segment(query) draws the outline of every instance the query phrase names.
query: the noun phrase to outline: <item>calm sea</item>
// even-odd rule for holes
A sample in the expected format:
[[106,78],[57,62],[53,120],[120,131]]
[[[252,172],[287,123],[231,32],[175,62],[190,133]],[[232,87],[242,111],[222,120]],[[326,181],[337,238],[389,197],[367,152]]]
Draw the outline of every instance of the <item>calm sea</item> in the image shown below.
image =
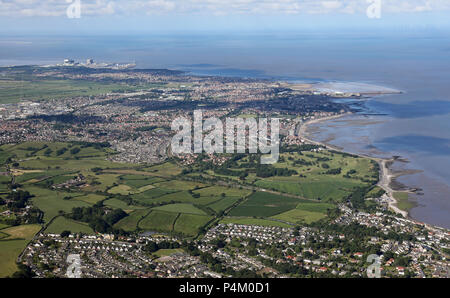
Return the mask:
[[221,34],[154,36],[53,37],[0,36],[0,65],[60,63],[64,58],[73,58],[82,62],[89,58],[104,62],[136,62],[138,67],[183,69],[198,74],[280,79],[296,81],[354,81],[385,86],[401,90],[404,94],[373,98],[365,102],[367,112],[385,114],[381,116],[358,116],[322,124],[315,138],[328,141],[352,152],[364,152],[382,156],[400,155],[410,161],[406,164],[397,164],[397,168],[422,170],[421,173],[400,177],[399,181],[409,186],[422,188],[425,195],[415,196],[418,206],[411,211],[411,215],[418,220],[450,228],[450,32],[423,31],[414,33],[391,33],[383,32],[355,33],[301,33],[293,32],[262,34]]

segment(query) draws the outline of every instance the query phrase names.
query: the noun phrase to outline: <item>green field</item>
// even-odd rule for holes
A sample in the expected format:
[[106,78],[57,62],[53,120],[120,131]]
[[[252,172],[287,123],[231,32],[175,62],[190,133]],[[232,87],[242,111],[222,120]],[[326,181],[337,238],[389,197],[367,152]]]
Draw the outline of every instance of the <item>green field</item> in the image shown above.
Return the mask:
[[153,255],[157,256],[158,258],[160,257],[173,255],[174,254],[183,252],[183,249],[177,248],[179,249],[161,249],[153,253]]
[[241,216],[248,217],[246,216],[269,217],[295,208],[302,200],[294,198],[286,197],[274,194],[262,192],[256,192],[250,196],[247,201],[241,204],[237,207],[231,210],[229,214],[231,216]]
[[191,236],[195,236],[199,232],[199,228],[203,226],[210,221],[213,217],[209,216],[200,215],[186,214],[181,214],[177,220],[176,221],[174,227],[174,231],[177,232],[187,235]]
[[141,210],[136,210],[134,211],[126,217],[121,220],[114,225],[115,228],[122,229],[129,232],[135,231],[137,229],[139,221],[143,219],[150,211],[149,209],[139,209]]
[[186,191],[180,191],[182,192],[171,193],[157,198],[152,200],[152,202],[159,203],[169,203],[173,202],[182,203],[190,203],[198,205],[206,205],[213,202],[217,200],[217,198],[205,197],[195,198],[190,194]]
[[33,237],[42,227],[38,225],[23,225],[21,226],[12,227],[1,230],[2,233],[9,235],[7,238],[3,238],[0,242],[0,278],[9,276],[14,273],[17,269],[16,262],[18,256],[25,248],[28,243]]
[[185,181],[175,180],[171,180],[169,181],[152,184],[156,187],[157,187],[165,189],[177,191],[192,190],[196,188],[204,187],[204,184],[199,183],[195,182]]
[[[23,189],[28,191],[37,197],[31,198],[34,205],[44,212],[44,221],[48,223],[50,220],[59,214],[59,211],[62,211],[70,213],[74,207],[87,207],[92,205],[82,201],[77,201],[75,198],[79,197],[83,194],[75,193],[70,193],[58,191],[53,191],[51,190],[33,186],[28,186]],[[64,200],[65,197],[73,197],[69,200]]]
[[318,212],[314,212],[297,209],[295,209],[288,211],[271,217],[271,218],[295,224],[307,223],[308,224],[319,220],[327,216],[326,215],[326,214]]
[[93,182],[94,181],[98,182],[100,184],[93,185],[89,185],[91,186],[85,188],[86,191],[93,191],[91,192],[100,191],[105,192],[108,188],[112,187],[117,181],[117,178],[120,176],[116,174],[109,174],[93,175],[92,172],[84,171],[83,174],[87,177]]
[[207,214],[203,211],[195,207],[191,204],[168,204],[170,205],[165,205],[158,207],[153,208],[153,210],[156,210],[169,212],[182,213],[198,215],[205,215]]
[[171,190],[156,188],[154,188],[141,193],[132,195],[132,198],[142,203],[146,203],[149,204],[156,202],[156,201],[152,199],[156,198],[161,197],[167,194],[174,192]]
[[157,176],[164,177],[169,177],[176,176],[182,173],[182,169],[174,163],[168,162],[158,165],[143,169],[147,172],[152,173]]
[[19,76],[16,80],[6,79],[0,79],[0,104],[19,102],[25,100],[33,100],[31,101],[53,99],[69,97],[88,96],[100,95],[117,91],[125,92],[129,92],[143,87],[141,86],[134,87],[120,83],[110,83],[96,82],[84,80],[54,79],[45,79],[37,80],[34,76],[34,80],[21,80]]
[[[319,220],[327,216],[328,210],[335,208],[335,204],[348,196],[357,187],[371,185],[375,180],[375,166],[370,160],[325,151],[318,153],[309,152],[297,153],[282,153],[280,162],[275,167],[294,169],[298,174],[283,176],[257,177],[256,168],[251,168],[252,162],[247,156],[237,160],[230,169],[234,171],[250,171],[248,176],[243,178],[215,175],[214,170],[208,169],[204,174],[233,180],[233,184],[244,183],[243,187],[230,187],[215,185],[207,180],[193,181],[184,181],[181,173],[183,168],[171,162],[145,167],[123,163],[114,163],[105,159],[111,152],[109,148],[82,147],[74,143],[27,143],[0,146],[0,160],[13,156],[13,162],[19,158],[19,165],[15,165],[12,169],[17,181],[22,184],[21,189],[29,191],[34,196],[31,200],[35,206],[44,212],[44,223],[54,220],[45,231],[49,233],[60,233],[65,230],[73,232],[93,233],[92,229],[86,224],[74,221],[61,216],[61,212],[70,213],[74,207],[89,207],[102,201],[106,208],[121,209],[130,214],[115,224],[113,228],[122,229],[129,232],[152,231],[177,234],[192,237],[198,235],[200,229],[215,219],[222,223],[283,227],[290,227],[300,224],[308,224]],[[57,185],[80,175],[84,175],[86,183],[81,186],[74,186],[69,189],[53,189]],[[282,194],[277,194],[267,191],[258,191],[252,192],[251,187],[277,191]],[[3,231],[11,228],[6,228],[0,232],[1,242],[10,237]],[[9,176],[0,176],[0,183],[11,181]],[[340,173],[327,173],[327,169],[341,169]],[[71,148],[81,148],[78,153],[70,155]],[[399,204],[407,204],[400,193]],[[66,148],[68,149],[58,156],[56,151]],[[199,177],[198,173],[192,172],[189,178]],[[283,196],[283,193],[293,194],[298,197]],[[10,192],[3,183],[5,192]]]
[[64,231],[69,231],[73,233],[95,234],[94,233],[94,231],[87,224],[79,222],[74,221],[70,219],[68,219],[62,216],[55,218],[50,225],[46,228],[45,233],[54,234],[60,234]]
[[230,197],[226,197],[224,198],[219,200],[208,205],[206,205],[215,211],[215,212],[219,212],[224,211],[231,206],[236,203],[239,199],[239,198]]
[[130,186],[126,185],[119,185],[114,187],[108,190],[108,193],[115,194],[127,195],[133,193],[132,189]]
[[164,181],[164,179],[157,177],[152,177],[140,175],[124,175],[120,177],[120,181],[122,181],[127,185],[134,189],[138,189],[144,186],[145,186]]
[[301,202],[303,203],[299,203],[296,207],[296,209],[301,210],[326,214],[329,209],[334,209],[336,206],[332,204],[327,203]]
[[93,194],[86,194],[88,195],[78,196],[72,200],[84,202],[90,204],[96,204],[96,203],[105,199],[105,196],[101,195]]
[[125,202],[121,200],[112,198],[114,199],[109,199],[103,202],[105,206],[112,207],[110,208],[117,209],[121,209],[125,211],[126,212],[130,212],[138,209],[142,209],[146,208],[142,206],[130,205],[129,205]]
[[7,184],[11,182],[11,177],[9,176],[0,175],[0,192],[6,192],[8,190],[8,186]]
[[212,187],[208,187],[197,190],[193,192],[205,197],[210,196],[212,197],[221,196],[221,194],[224,194],[229,197],[244,197],[251,193],[251,191],[250,190],[234,188],[230,188],[219,186],[210,186]]
[[297,195],[305,198],[312,199],[333,200],[331,199],[341,200],[350,194],[355,187],[360,186],[360,183],[355,181],[348,181],[339,177],[324,177],[298,182],[300,181],[292,181],[292,179],[284,179],[280,177],[276,177],[276,178],[257,181],[255,185],[264,188]]
[[152,211],[149,215],[144,218],[139,224],[139,228],[140,228],[146,231],[152,231],[171,232],[173,229],[173,225],[178,215],[177,213],[168,212],[160,211]]

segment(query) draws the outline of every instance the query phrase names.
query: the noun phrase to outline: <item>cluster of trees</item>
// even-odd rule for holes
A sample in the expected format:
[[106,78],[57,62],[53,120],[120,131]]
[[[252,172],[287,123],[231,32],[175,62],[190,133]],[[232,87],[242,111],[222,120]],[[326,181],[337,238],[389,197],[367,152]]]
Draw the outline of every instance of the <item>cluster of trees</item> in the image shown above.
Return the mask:
[[325,172],[325,174],[332,175],[337,175],[341,174],[342,170],[341,168],[337,168],[335,169],[331,169]]
[[7,199],[11,200],[8,204],[8,208],[12,209],[13,211],[19,209],[25,208],[30,198],[34,197],[27,191],[17,190],[19,191],[8,193]]
[[11,278],[25,279],[29,279],[34,277],[35,275],[31,269],[31,268],[21,263],[17,263],[18,271],[11,275]]
[[181,247],[179,243],[177,242],[161,241],[163,242],[157,243],[153,241],[151,241],[147,243],[147,245],[142,249],[145,251],[151,253],[155,252],[161,249],[176,249]]
[[297,175],[298,173],[297,171],[288,169],[286,168],[277,168],[272,166],[266,165],[261,165],[256,168],[256,176],[263,178],[265,178],[275,176],[288,176]]
[[135,131],[141,132],[152,131],[157,128],[159,127],[157,126],[151,125],[153,126],[145,126],[136,128]]
[[353,178],[350,176],[357,173],[357,171],[353,169],[349,171],[343,176],[346,178]]
[[299,160],[294,160],[293,163],[294,166],[312,166],[313,164],[312,162],[301,159],[297,159]]
[[77,145],[81,147],[82,148],[87,148],[92,147],[96,149],[107,148],[111,147],[111,144],[108,142],[93,142],[79,141],[75,141],[71,143],[74,145]]
[[364,210],[369,211],[368,207],[365,200],[368,192],[369,192],[369,187],[359,187],[355,189],[354,190],[352,194],[348,196],[347,200],[350,201],[354,209],[360,210]]
[[282,153],[287,152],[296,152],[301,153],[301,151],[310,151],[312,150],[321,148],[321,146],[310,144],[304,144],[302,145],[294,145],[284,146],[280,148],[280,152]]
[[[0,198],[0,206],[6,204],[9,209],[14,212],[17,212],[24,208],[28,205],[28,201],[34,196],[27,191],[18,190],[20,191],[12,192],[7,196],[8,202],[5,200]],[[6,218],[1,221],[8,225],[14,226],[19,225],[23,223],[33,224],[38,223],[42,223],[43,212],[37,208],[33,206],[24,216],[12,218]]]
[[240,171],[234,171],[224,167],[221,167],[214,170],[214,171],[216,174],[230,176],[237,177],[239,176],[244,172]]
[[71,154],[74,155],[80,152],[82,150],[80,148],[76,147],[74,149],[73,147],[70,151]]
[[72,213],[66,216],[74,220],[80,221],[88,223],[91,228],[95,231],[101,233],[113,233],[115,234],[119,232],[113,228],[113,225],[128,215],[121,209],[116,209],[106,213],[101,206],[97,205],[92,206],[94,207],[77,207],[72,209]]
[[68,149],[66,147],[62,147],[64,148],[61,148],[56,151],[56,155],[59,156],[64,154]]

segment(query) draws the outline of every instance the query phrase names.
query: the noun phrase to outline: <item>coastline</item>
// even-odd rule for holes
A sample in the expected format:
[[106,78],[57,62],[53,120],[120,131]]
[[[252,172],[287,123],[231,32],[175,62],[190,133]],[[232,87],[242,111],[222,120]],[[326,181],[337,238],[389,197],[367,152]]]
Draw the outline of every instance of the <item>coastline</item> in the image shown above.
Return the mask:
[[[395,190],[391,187],[391,184],[396,177],[401,176],[393,174],[389,168],[388,164],[396,160],[393,158],[388,159],[384,158],[378,158],[367,155],[354,153],[352,152],[347,152],[342,149],[324,142],[320,142],[312,140],[307,133],[308,126],[330,120],[338,119],[349,115],[353,115],[354,113],[349,112],[341,114],[314,119],[301,123],[296,132],[298,136],[302,138],[306,141],[312,144],[319,145],[332,150],[344,153],[352,154],[360,157],[367,158],[375,161],[379,164],[380,172],[380,178],[377,186],[383,189],[386,193],[383,195],[388,203],[389,209],[396,213],[401,215],[405,218],[415,219],[409,217],[409,212],[402,210],[397,206],[398,202],[394,195]],[[401,191],[404,192],[411,192],[411,190]]]

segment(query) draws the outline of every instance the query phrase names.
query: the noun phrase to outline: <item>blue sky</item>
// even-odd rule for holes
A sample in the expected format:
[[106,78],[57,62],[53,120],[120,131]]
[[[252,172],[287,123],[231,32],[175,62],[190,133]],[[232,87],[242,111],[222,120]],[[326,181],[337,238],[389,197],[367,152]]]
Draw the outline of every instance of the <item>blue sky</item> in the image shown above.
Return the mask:
[[[450,0],[247,0],[81,0],[81,18],[69,19],[67,15],[68,2],[78,0],[0,0],[0,34],[28,33],[32,34],[59,33],[75,34],[98,33],[116,33],[183,31],[222,31],[293,30],[314,30],[326,28],[379,29],[393,29],[402,30],[410,28],[450,28]],[[375,19],[367,17],[367,10],[373,1],[381,1],[381,18]]]

